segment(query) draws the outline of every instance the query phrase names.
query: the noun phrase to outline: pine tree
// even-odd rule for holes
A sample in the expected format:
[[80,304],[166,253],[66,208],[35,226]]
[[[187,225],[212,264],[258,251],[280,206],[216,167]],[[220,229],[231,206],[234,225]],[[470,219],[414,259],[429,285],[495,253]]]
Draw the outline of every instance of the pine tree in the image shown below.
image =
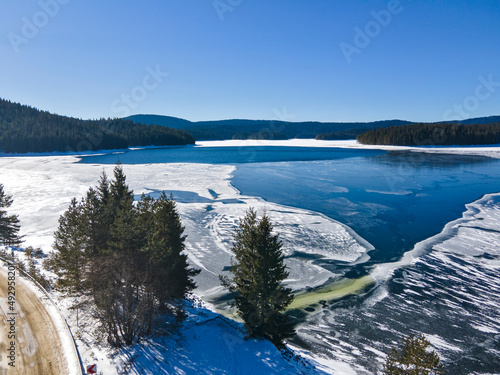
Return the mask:
[[232,281],[226,277],[220,276],[222,285],[232,293],[239,316],[243,319],[247,333],[249,337],[263,337],[268,339],[278,347],[283,345],[284,340],[295,335],[293,320],[283,312],[289,306],[293,300],[292,290],[283,286],[282,283],[288,276],[282,252],[282,243],[278,235],[272,234],[273,229],[270,219],[265,213],[259,221],[255,211],[251,208],[240,222],[234,236],[234,243],[232,248],[235,258],[232,262],[231,272],[233,276]]
[[154,320],[161,312],[178,316],[182,315],[181,304],[177,302],[196,286],[191,278],[200,272],[189,268],[184,250],[185,235],[174,201],[163,193],[157,201],[145,195],[135,204],[133,191],[129,188],[121,164],[114,168],[114,179],[110,181],[103,172],[97,188],[91,188],[79,203],[75,198],[66,212],[60,217],[58,229],[55,234],[54,253],[51,264],[59,276],[59,285],[70,291],[80,292],[89,296],[95,305],[95,313],[107,333],[109,342],[116,347],[132,344],[151,332]]
[[84,288],[83,284],[86,253],[85,243],[85,228],[81,225],[83,216],[83,205],[73,198],[68,209],[59,219],[59,226],[54,235],[55,239],[53,246],[55,252],[51,261],[51,265],[58,276],[58,285],[69,290],[71,292],[81,292]]
[[150,284],[154,292],[158,297],[162,307],[173,300],[182,298],[189,292],[195,288],[195,282],[191,279],[201,271],[189,268],[186,254],[184,253],[186,236],[184,234],[184,229],[177,211],[175,202],[172,197],[167,197],[164,191],[157,200],[153,202],[144,198],[140,200],[143,205],[143,212],[146,207],[150,206],[149,225],[148,229],[149,233],[146,249],[148,260],[148,273],[151,278]]
[[434,351],[426,351],[430,343],[421,333],[418,337],[411,335],[403,339],[403,347],[399,352],[396,348],[392,348],[391,352],[387,357],[386,363],[384,367],[384,373],[387,375],[434,375],[443,374],[443,369],[438,354]]
[[[109,232],[112,224],[114,215],[111,203],[110,181],[109,181],[105,172],[103,171],[96,189],[94,190],[95,194],[87,194],[87,206],[90,216],[88,219],[90,228],[88,229],[93,236],[90,243],[93,246],[90,251],[94,254],[102,253],[106,251],[110,234]],[[89,192],[93,190],[92,187]]]
[[0,184],[0,244],[5,245],[10,245],[17,246],[22,242],[22,238],[19,234],[20,227],[19,220],[17,215],[8,215],[5,209],[10,207],[13,202],[12,197],[4,192],[4,188],[3,184]]
[[[117,210],[125,206],[129,206],[134,200],[133,192],[126,183],[126,177],[120,162],[118,162],[113,172],[114,176],[114,180],[110,182],[110,188],[109,192],[112,204],[114,209]],[[101,178],[101,184],[103,183],[102,180],[106,178],[104,174]],[[126,207],[127,210],[130,207]]]
[[[108,341],[115,346],[129,345],[138,340],[148,332],[155,307],[150,295],[143,292],[144,288],[146,262],[144,254],[141,250],[146,235],[137,224],[138,215],[134,202],[133,191],[128,187],[122,166],[118,164],[114,170],[114,178],[109,185],[109,200],[107,204],[103,203],[104,215],[100,218],[112,218],[107,231],[107,241],[104,248],[96,258],[95,271],[91,276],[95,303],[99,310],[98,314],[104,326],[108,327]],[[99,189],[106,197],[106,176],[102,175]]]

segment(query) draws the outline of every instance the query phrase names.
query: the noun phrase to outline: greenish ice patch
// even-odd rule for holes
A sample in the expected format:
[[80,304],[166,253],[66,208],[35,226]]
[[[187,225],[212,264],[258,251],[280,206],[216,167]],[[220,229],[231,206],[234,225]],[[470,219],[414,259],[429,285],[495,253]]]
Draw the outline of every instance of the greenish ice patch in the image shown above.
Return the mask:
[[345,278],[311,290],[303,291],[296,293],[293,301],[288,308],[288,310],[294,310],[308,307],[309,306],[320,303],[320,301],[328,301],[337,300],[352,295],[357,295],[362,293],[372,286],[376,284],[375,279],[370,274],[356,279],[351,279]]

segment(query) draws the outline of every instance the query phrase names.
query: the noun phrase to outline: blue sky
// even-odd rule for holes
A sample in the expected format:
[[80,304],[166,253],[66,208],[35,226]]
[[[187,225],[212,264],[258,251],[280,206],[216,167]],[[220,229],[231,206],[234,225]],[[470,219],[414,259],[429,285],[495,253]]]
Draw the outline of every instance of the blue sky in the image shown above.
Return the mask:
[[194,0],[106,1],[42,0],[38,2],[2,1],[0,19],[0,97],[57,113],[82,118],[117,117],[138,113],[164,114],[194,120],[209,120],[235,118],[334,121],[367,121],[398,118],[416,121],[437,121],[500,114],[500,2],[496,0],[469,1],[457,0],[438,1],[398,0],[383,1],[329,0]]

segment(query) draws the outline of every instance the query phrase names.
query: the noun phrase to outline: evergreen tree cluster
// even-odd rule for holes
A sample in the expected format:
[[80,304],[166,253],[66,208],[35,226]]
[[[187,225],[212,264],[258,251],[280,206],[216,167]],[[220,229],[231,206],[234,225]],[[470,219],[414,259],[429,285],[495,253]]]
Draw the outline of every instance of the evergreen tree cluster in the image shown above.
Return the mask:
[[153,145],[160,146],[194,144],[195,140],[187,131],[173,129],[158,125],[146,125],[123,119],[82,120],[53,114],[27,106],[0,99],[0,151],[10,153],[66,151],[74,151],[78,152],[102,149],[118,149],[136,146],[146,146]]
[[469,145],[500,144],[500,123],[482,124],[459,124],[455,123],[445,124],[421,124],[416,124],[383,128],[368,131],[357,136],[356,139],[363,144],[388,145],[414,146],[437,145]]
[[348,130],[333,132],[323,133],[316,135],[315,139],[318,140],[349,140],[354,139],[359,135],[367,131],[369,129],[367,128],[355,128],[357,129],[352,129]]
[[438,355],[435,351],[427,351],[430,343],[421,333],[417,336],[411,335],[407,337],[403,338],[403,347],[399,350],[392,348],[391,352],[387,357],[384,367],[384,374],[389,375],[438,375],[443,374],[443,368]]
[[94,301],[96,314],[107,334],[109,342],[115,346],[129,345],[154,332],[155,318],[161,314],[182,317],[182,300],[195,286],[192,278],[200,271],[188,268],[187,255],[183,253],[186,236],[174,200],[163,193],[157,200],[143,194],[139,202],[134,203],[133,191],[129,189],[121,165],[114,169],[114,180],[109,181],[104,172],[97,187],[89,189],[85,197],[79,201],[73,199],[67,211],[60,217],[58,229],[55,233],[54,254],[49,263],[58,276],[58,285],[70,293],[82,293]]
[[239,316],[243,319],[248,337],[263,337],[269,340],[278,347],[282,347],[284,340],[295,335],[294,323],[291,317],[283,312],[293,301],[292,290],[283,286],[282,282],[288,277],[282,251],[282,243],[278,235],[272,234],[273,228],[269,217],[265,214],[259,221],[254,210],[250,209],[245,217],[240,221],[239,226],[235,232],[232,251],[236,257],[232,263],[231,272],[234,278],[220,277],[222,285],[230,291],[234,299],[234,304],[237,308]]
[[8,215],[7,211],[6,209],[10,207],[13,202],[12,197],[4,192],[4,188],[3,184],[0,184],[0,244],[10,246],[17,246],[22,242],[22,238],[19,234],[20,227],[19,220],[17,215]]

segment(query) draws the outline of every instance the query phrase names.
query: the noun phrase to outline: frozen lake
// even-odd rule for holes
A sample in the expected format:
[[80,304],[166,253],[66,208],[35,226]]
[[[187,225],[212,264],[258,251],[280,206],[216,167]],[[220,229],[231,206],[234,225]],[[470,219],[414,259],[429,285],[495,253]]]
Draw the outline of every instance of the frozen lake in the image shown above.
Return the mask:
[[154,196],[163,190],[174,195],[188,236],[186,247],[192,265],[201,269],[196,293],[219,307],[224,296],[217,279],[230,263],[231,233],[249,206],[268,212],[283,240],[287,264],[291,272],[288,283],[298,293],[293,312],[300,320],[299,335],[294,344],[337,363],[341,362],[358,374],[374,374],[390,347],[404,334],[420,331],[428,336],[453,374],[500,373],[500,253],[499,249],[500,199],[497,194],[482,198],[485,194],[500,192],[500,160],[479,155],[482,149],[472,149],[472,155],[433,153],[316,147],[295,147],[291,141],[291,147],[265,146],[195,147],[134,150],[87,156],[0,157],[0,174],[6,190],[14,197],[13,212],[19,213],[26,244],[50,249],[58,219],[73,197],[82,197],[90,185],[95,185],[102,170],[110,174],[118,158],[124,166],[128,182],[137,195],[144,193]]
[[[262,146],[247,147],[187,147],[135,150],[117,154],[89,156],[82,159],[82,163],[97,164],[115,164],[119,158],[122,164],[194,163],[237,165],[231,177],[231,184],[244,195],[259,197],[271,202],[319,212],[348,226],[376,248],[370,252],[370,261],[364,266],[396,260],[417,243],[440,232],[445,224],[460,217],[466,204],[474,201],[489,193],[500,192],[500,160],[482,156],[418,153],[406,151],[393,151],[316,147]],[[338,264],[323,264],[324,267],[343,267]],[[357,272],[363,272],[361,267],[357,267]]]
[[[231,184],[244,196],[261,197],[267,202],[317,212],[346,225],[373,246],[362,257],[336,256],[318,251],[309,263],[331,273],[326,283],[299,295],[300,306],[293,312],[302,322],[296,344],[350,365],[355,374],[372,374],[380,365],[391,344],[397,342],[402,334],[424,332],[447,363],[447,368],[455,374],[500,372],[500,313],[500,278],[498,241],[500,198],[493,196],[469,206],[469,217],[464,224],[460,221],[468,203],[477,201],[486,194],[500,192],[500,160],[483,156],[439,153],[417,153],[403,150],[391,151],[328,148],[255,146],[251,147],[211,147],[184,149],[143,150],[119,154],[120,160],[123,164],[180,162],[236,165],[231,175]],[[307,257],[302,243],[288,243],[288,260]],[[116,163],[118,154],[84,158],[85,163]],[[282,218],[275,229],[288,233],[289,228],[281,225],[287,218]],[[475,222],[489,222],[480,230],[460,228],[476,227]],[[307,235],[298,231],[287,235],[294,237]],[[483,235],[490,238],[478,244]],[[304,225],[314,227],[313,220]],[[345,294],[351,287],[352,295]],[[347,253],[356,254],[351,248]]]

